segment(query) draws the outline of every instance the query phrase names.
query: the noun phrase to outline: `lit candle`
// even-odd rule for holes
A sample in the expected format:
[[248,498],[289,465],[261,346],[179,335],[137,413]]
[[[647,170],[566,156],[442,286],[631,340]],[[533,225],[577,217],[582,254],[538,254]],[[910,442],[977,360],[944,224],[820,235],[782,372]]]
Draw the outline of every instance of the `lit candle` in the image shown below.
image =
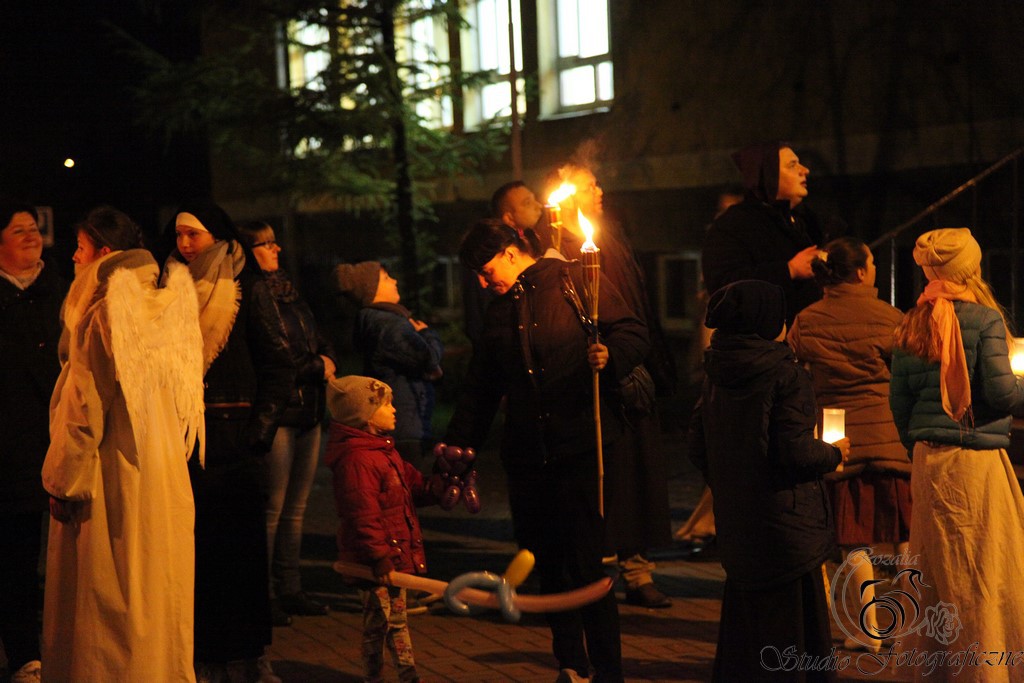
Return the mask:
[[832,444],[844,438],[845,438],[845,410],[837,408],[823,408],[822,440]]
[[1024,375],[1024,338],[1014,338],[1013,343],[1013,348],[1011,351],[1011,368],[1014,374],[1019,376]]

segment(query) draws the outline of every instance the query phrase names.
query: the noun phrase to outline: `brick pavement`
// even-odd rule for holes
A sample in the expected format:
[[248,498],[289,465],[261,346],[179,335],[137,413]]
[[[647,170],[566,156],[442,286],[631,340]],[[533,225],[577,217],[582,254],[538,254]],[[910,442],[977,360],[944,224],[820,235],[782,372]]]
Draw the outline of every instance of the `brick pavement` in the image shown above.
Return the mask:
[[[674,600],[669,609],[651,610],[620,604],[624,666],[628,681],[708,681],[715,648],[724,571],[714,558],[698,562],[684,560],[677,551],[669,549],[657,554],[657,582]],[[332,605],[332,613],[322,617],[296,617],[292,626],[274,629],[274,642],[268,653],[275,670],[288,683],[346,683],[360,680],[361,611],[354,591],[345,587],[329,567],[334,556],[334,516],[331,499],[329,473],[321,467],[311,498],[303,550],[303,580],[307,591]],[[418,668],[426,680],[468,682],[553,681],[557,673],[546,625],[539,615],[525,615],[519,624],[505,623],[497,613],[474,617],[455,616],[436,603],[427,614],[409,617]],[[480,461],[484,511],[476,517],[459,510],[448,514],[434,507],[421,510],[431,577],[448,579],[467,571],[488,570],[500,573],[515,553],[500,467],[494,465],[495,458]],[[683,523],[703,487],[700,477],[686,464],[676,462],[669,486],[675,526]],[[852,665],[839,674],[842,680],[900,681],[910,679],[890,669],[871,676],[859,675]],[[537,592],[529,580],[522,591]]]

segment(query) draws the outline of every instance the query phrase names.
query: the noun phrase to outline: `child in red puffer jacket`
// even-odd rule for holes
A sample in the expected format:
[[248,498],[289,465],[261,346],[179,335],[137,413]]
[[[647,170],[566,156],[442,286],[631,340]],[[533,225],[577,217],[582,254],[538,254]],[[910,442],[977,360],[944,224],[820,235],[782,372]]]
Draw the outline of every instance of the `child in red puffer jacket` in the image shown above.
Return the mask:
[[327,401],[332,420],[325,458],[332,471],[336,506],[340,521],[337,537],[340,560],[362,564],[371,568],[380,583],[358,582],[364,615],[362,655],[366,681],[381,681],[385,644],[402,681],[418,681],[407,620],[406,589],[391,585],[394,572],[425,574],[426,568],[423,537],[414,507],[436,502],[422,474],[411,464],[400,457],[389,434],[394,430],[396,413],[390,387],[379,380],[360,376],[347,376],[329,380]]

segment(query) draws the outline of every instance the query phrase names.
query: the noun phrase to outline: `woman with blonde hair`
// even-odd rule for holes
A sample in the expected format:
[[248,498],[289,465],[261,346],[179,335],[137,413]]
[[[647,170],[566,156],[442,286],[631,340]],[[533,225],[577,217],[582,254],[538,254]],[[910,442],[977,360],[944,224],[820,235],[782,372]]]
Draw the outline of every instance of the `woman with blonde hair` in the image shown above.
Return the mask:
[[[976,642],[982,651],[1016,650],[1024,640],[1024,595],[1016,587],[1024,560],[1024,498],[1007,455],[1012,412],[1024,405],[1024,380],[1011,372],[1005,316],[980,273],[981,248],[967,228],[944,228],[925,233],[917,240],[913,256],[929,280],[917,303],[896,330],[890,397],[893,416],[903,444],[913,449],[910,557],[918,559],[921,583],[919,604],[923,615],[931,607],[951,611],[950,630],[917,628],[919,650],[960,650]],[[1006,667],[979,667],[971,673],[985,680],[1006,680],[1012,675]],[[930,674],[952,676],[958,669],[918,670],[918,678]]]

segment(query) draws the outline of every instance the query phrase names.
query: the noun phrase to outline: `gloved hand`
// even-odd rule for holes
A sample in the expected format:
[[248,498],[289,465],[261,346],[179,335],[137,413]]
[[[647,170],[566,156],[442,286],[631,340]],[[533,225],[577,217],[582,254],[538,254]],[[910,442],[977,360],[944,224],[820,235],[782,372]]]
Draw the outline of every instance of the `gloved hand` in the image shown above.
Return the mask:
[[477,476],[473,466],[476,454],[474,449],[447,445],[443,443],[437,443],[433,450],[435,457],[434,473],[431,478],[430,489],[438,499],[442,509],[451,510],[462,500],[468,511],[475,514],[482,508],[479,493],[476,484]]

